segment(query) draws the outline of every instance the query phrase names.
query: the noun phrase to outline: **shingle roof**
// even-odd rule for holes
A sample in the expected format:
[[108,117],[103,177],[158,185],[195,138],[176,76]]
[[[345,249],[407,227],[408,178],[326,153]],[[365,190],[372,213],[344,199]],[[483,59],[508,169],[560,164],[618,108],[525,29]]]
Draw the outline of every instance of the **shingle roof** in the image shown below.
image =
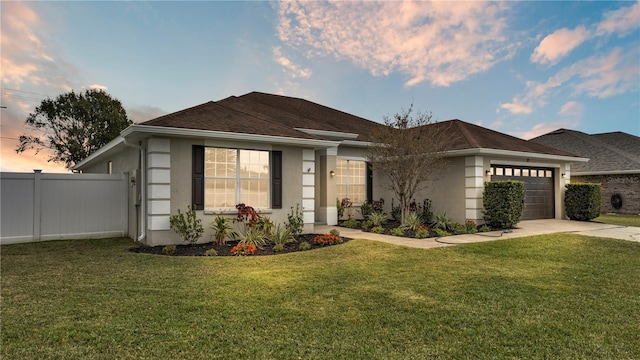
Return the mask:
[[[264,135],[310,139],[322,139],[321,135],[313,135],[295,129],[307,129],[358,134],[356,141],[368,141],[371,132],[384,125],[303,99],[257,92],[253,92],[240,96],[232,96],[216,102],[209,102],[147,121],[140,125],[169,127]],[[445,127],[450,141],[446,150],[459,150],[479,148],[525,152],[564,156],[576,156],[571,153],[531,142],[456,119],[427,125],[437,127]]]
[[446,150],[454,150],[473,149],[477,148],[503,150],[536,153],[563,156],[577,156],[571,153],[539,144],[529,142],[519,138],[486,128],[456,119],[452,120],[435,123],[427,126],[446,127],[449,139],[449,144]]
[[572,172],[584,173],[622,171],[640,171],[640,138],[632,135],[621,132],[616,132],[590,135],[579,131],[564,129],[559,129],[529,140],[532,142],[542,144],[574,153],[580,156],[591,159],[587,163],[572,163]]

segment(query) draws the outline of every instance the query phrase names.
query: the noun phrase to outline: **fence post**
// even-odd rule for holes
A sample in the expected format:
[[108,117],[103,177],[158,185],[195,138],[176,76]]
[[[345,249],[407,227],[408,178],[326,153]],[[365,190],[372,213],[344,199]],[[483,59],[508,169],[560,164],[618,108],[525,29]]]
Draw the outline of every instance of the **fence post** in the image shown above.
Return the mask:
[[41,234],[41,182],[42,170],[34,170],[34,196],[33,219],[33,241],[39,241]]

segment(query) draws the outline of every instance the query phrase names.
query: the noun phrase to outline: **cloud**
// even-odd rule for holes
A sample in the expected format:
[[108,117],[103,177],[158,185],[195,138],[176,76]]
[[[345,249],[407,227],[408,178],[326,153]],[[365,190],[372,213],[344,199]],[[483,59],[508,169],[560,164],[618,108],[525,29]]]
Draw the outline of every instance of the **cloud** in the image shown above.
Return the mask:
[[495,2],[352,2],[348,1],[308,2],[279,2],[279,22],[277,28],[279,37],[284,43],[304,51],[307,57],[328,56],[337,59],[346,59],[377,76],[384,76],[397,72],[407,75],[406,86],[412,86],[426,81],[435,86],[446,86],[487,70],[513,55],[517,46],[505,35],[507,6],[503,3]]
[[532,112],[534,108],[546,105],[549,94],[557,90],[567,93],[572,96],[585,95],[592,98],[604,98],[640,90],[640,65],[638,61],[638,55],[640,48],[637,44],[628,49],[614,48],[608,53],[594,55],[561,69],[544,82],[529,81],[523,94],[515,96],[510,103],[500,105],[499,110],[504,109],[513,114],[527,114]]
[[312,73],[311,69],[305,68],[301,68],[295,64],[290,60],[283,55],[280,47],[273,47],[273,57],[276,62],[282,66],[284,71],[292,78],[302,78],[307,79],[311,77]]
[[640,1],[628,7],[621,8],[613,11],[606,12],[603,16],[604,19],[597,25],[597,29],[596,31],[597,35],[605,35],[613,33],[618,33],[622,35],[626,35],[632,30],[640,27]]
[[593,25],[594,29],[590,30],[583,26],[579,26],[572,30],[564,28],[555,31],[544,38],[536,48],[530,58],[532,62],[544,64],[555,64],[584,42],[595,37],[616,33],[621,37],[628,35],[631,31],[640,27],[640,1],[630,6],[607,12],[603,15],[603,19],[598,23]]
[[513,102],[509,103],[505,103],[500,105],[500,109],[504,109],[509,111],[510,113],[515,114],[529,114],[533,111],[533,107],[532,106],[528,104],[524,104],[521,99],[515,98],[514,97]]
[[108,87],[103,85],[97,84],[92,84],[87,88],[91,89],[107,91],[108,89]]
[[126,110],[128,118],[132,120],[134,123],[138,123],[153,119],[163,115],[167,114],[167,112],[157,107],[147,106],[138,106],[136,107],[127,107]]
[[584,110],[584,105],[578,102],[574,101],[570,101],[564,104],[558,114],[575,117],[580,117],[582,114]]
[[531,56],[531,61],[535,63],[547,63],[554,64],[573,50],[589,38],[590,34],[588,30],[583,26],[580,26],[573,30],[565,28],[558,30],[547,36],[542,40]]
[[553,123],[541,123],[534,125],[532,129],[527,131],[516,134],[514,135],[523,139],[528,140],[533,138],[550,132],[562,128],[575,128],[578,124],[578,122],[555,122]]

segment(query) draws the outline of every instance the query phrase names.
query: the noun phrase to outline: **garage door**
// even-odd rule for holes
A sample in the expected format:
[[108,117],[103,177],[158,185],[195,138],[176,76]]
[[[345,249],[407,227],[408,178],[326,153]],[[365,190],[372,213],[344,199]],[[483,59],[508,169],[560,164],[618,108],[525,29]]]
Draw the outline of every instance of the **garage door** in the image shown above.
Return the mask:
[[492,165],[491,176],[491,181],[512,180],[524,181],[526,194],[525,199],[525,205],[522,220],[555,218],[553,169],[549,168],[523,167],[514,166]]

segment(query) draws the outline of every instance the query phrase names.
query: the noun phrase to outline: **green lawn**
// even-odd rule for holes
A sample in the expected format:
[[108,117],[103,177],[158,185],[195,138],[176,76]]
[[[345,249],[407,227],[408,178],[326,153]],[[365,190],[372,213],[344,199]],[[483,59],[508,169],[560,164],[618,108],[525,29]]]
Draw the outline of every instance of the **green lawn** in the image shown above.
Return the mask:
[[629,226],[640,227],[640,215],[629,215],[607,214],[603,214],[592,221],[597,222],[615,225]]
[[52,242],[1,246],[1,359],[195,359],[210,358],[309,359],[380,359],[471,358],[628,359],[640,357],[640,243],[565,234],[557,234],[426,250],[405,248],[360,239],[318,250],[267,257],[173,257],[128,253],[131,242],[124,239]]

